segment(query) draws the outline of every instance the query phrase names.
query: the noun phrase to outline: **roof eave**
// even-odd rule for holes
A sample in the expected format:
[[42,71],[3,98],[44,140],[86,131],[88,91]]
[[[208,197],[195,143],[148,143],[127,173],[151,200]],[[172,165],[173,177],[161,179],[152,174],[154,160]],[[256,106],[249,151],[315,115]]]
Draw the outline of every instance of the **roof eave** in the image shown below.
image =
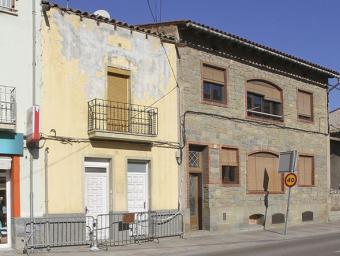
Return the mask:
[[254,43],[249,42],[240,38],[235,37],[228,34],[222,31],[218,31],[214,29],[201,25],[195,22],[190,21],[185,24],[187,26],[191,26],[217,35],[237,42],[241,44],[249,46],[261,51],[272,54],[273,55],[293,62],[307,67],[309,68],[328,75],[328,76],[336,78],[340,78],[340,73],[335,71],[330,70],[326,68],[320,67],[322,66],[317,66],[307,63],[304,61],[297,58],[293,58],[286,55],[282,53],[271,50],[264,47],[262,47]]

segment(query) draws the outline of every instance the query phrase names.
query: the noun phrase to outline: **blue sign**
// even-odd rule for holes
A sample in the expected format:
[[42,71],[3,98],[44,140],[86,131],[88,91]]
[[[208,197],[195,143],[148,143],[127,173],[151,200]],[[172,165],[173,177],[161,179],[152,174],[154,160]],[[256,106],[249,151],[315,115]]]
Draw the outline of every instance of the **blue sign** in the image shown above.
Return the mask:
[[23,155],[23,134],[21,133],[16,133],[0,132],[0,154],[19,155]]

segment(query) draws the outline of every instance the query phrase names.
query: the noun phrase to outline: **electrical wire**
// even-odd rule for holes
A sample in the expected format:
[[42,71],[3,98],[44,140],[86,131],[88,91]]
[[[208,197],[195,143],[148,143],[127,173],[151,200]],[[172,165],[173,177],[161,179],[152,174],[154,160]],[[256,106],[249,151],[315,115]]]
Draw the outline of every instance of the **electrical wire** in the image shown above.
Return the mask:
[[147,2],[148,7],[151,15],[154,21],[156,21],[156,19],[153,13],[150,2],[149,0],[146,0]]

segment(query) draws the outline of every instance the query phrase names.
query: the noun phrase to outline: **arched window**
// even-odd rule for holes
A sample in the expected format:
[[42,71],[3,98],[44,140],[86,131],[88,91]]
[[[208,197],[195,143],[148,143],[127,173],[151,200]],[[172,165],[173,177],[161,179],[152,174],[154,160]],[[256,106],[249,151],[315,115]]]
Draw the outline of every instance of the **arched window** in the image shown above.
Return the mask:
[[278,161],[278,157],[276,154],[265,152],[258,152],[260,153],[255,153],[248,156],[247,171],[247,188],[248,192],[253,192],[262,193],[265,191],[272,193],[279,193],[283,192],[282,174],[277,173]]
[[257,117],[281,121],[283,118],[282,112],[283,107],[282,100],[282,90],[278,87],[272,83],[261,80],[249,80],[246,85],[247,99],[247,116]]

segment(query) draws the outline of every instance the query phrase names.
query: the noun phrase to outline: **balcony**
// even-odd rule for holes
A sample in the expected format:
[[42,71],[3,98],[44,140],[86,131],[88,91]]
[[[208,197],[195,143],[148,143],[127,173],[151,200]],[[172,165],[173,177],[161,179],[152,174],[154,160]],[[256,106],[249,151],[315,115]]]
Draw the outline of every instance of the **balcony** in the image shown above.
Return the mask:
[[13,87],[4,86],[0,85],[0,130],[5,130],[14,132],[16,129],[16,101],[15,88]]
[[158,109],[153,107],[111,101],[99,99],[94,99],[88,102],[88,134],[91,139],[104,139],[126,141],[133,141],[147,143],[154,141],[158,133]]

